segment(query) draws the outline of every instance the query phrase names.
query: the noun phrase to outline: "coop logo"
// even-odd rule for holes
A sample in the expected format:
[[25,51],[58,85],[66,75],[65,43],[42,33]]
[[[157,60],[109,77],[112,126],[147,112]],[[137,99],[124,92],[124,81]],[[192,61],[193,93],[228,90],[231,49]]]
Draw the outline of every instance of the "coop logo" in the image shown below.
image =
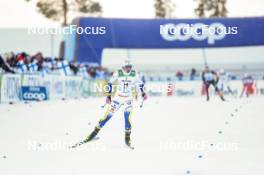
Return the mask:
[[23,97],[26,99],[31,100],[44,100],[46,96],[44,93],[25,93]]
[[164,25],[160,25],[160,34],[163,39],[167,41],[187,41],[191,39],[191,38],[197,41],[202,41],[207,40],[207,43],[211,45],[215,44],[216,41],[224,39],[227,35],[233,35],[238,34],[238,28],[236,27],[226,27],[224,24],[220,23],[213,23],[209,25],[208,25],[201,23],[191,24],[181,23],[177,24],[169,23]]
[[21,90],[22,90],[22,94],[23,100],[31,101],[46,100],[47,100],[47,95],[46,88],[44,87],[35,87],[23,86]]

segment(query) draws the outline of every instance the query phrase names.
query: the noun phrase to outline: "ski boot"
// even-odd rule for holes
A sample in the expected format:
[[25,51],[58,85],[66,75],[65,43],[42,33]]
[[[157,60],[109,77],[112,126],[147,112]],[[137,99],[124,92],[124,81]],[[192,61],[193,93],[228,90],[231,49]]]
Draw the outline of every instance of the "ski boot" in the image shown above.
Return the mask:
[[222,101],[226,101],[223,95],[223,93],[220,93],[219,95]]
[[100,130],[100,128],[99,127],[95,127],[94,131],[82,142],[86,143],[90,141],[93,140]]
[[131,138],[130,140],[131,131],[130,130],[126,130],[125,133],[125,142],[128,147],[132,149],[133,149],[135,148],[131,146]]

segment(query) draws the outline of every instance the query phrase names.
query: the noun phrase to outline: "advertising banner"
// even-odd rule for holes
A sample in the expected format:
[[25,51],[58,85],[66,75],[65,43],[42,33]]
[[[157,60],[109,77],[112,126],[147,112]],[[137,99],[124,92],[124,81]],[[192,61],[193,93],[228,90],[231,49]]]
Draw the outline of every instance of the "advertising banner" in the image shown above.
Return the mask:
[[39,101],[48,100],[48,95],[45,87],[39,86],[22,86],[21,89],[21,100],[26,101]]
[[79,62],[101,63],[102,52],[104,48],[121,48],[125,49],[130,48],[139,49],[141,48],[152,49],[189,48],[206,48],[244,46],[249,46],[264,45],[264,37],[263,33],[264,29],[264,17],[257,17],[253,18],[213,18],[207,19],[203,18],[199,19],[123,19],[101,18],[80,18],[78,26],[72,26],[72,32],[74,33],[78,32],[76,36],[76,42],[75,47],[65,48],[77,53],[75,56]]

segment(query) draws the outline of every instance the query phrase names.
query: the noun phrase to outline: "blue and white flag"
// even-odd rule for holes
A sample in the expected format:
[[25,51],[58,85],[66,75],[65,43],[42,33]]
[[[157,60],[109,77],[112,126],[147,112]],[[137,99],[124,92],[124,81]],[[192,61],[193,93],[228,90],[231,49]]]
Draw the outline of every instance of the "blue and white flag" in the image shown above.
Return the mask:
[[46,69],[48,68],[43,67],[41,70],[41,76],[44,77],[50,72]]
[[29,69],[30,72],[33,73],[38,71],[38,69],[37,60],[33,60],[33,62],[28,65]]
[[65,60],[63,61],[61,61],[57,62],[57,69],[58,69],[60,74],[63,75],[67,76],[72,75],[72,73],[70,69],[69,62]]
[[78,74],[79,76],[84,77],[88,77],[87,68],[85,66],[81,66],[80,68],[79,66]]
[[27,67],[24,62],[25,61],[21,60],[20,61],[19,60],[17,64],[18,72],[22,74],[27,72]]
[[106,72],[103,70],[96,70],[96,79],[106,79]]
[[54,59],[48,59],[48,60],[44,62],[45,67],[49,68],[48,69],[48,70],[52,70],[53,68],[57,66],[57,61]]

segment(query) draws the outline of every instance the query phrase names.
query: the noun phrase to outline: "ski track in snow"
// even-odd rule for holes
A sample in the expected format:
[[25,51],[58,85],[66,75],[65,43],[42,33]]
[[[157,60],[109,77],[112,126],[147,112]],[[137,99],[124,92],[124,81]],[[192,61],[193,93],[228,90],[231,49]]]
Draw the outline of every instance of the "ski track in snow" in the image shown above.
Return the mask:
[[100,132],[99,139],[81,146],[77,149],[68,149],[69,146],[84,139],[93,129],[105,111],[100,107],[105,100],[101,98],[94,98],[60,101],[37,102],[26,104],[20,103],[12,105],[0,104],[0,174],[11,175],[45,175],[50,174],[55,175],[98,174],[133,175],[137,174],[166,175],[182,175],[186,174],[201,175],[237,175],[264,174],[264,143],[263,136],[264,130],[263,97],[257,97],[238,99],[227,97],[228,101],[223,103],[218,97],[212,98],[210,102],[206,102],[205,98],[163,97],[148,98],[142,109],[136,107],[131,119],[132,125],[132,141],[135,151],[127,148],[124,142],[124,122],[122,110],[118,111]]

